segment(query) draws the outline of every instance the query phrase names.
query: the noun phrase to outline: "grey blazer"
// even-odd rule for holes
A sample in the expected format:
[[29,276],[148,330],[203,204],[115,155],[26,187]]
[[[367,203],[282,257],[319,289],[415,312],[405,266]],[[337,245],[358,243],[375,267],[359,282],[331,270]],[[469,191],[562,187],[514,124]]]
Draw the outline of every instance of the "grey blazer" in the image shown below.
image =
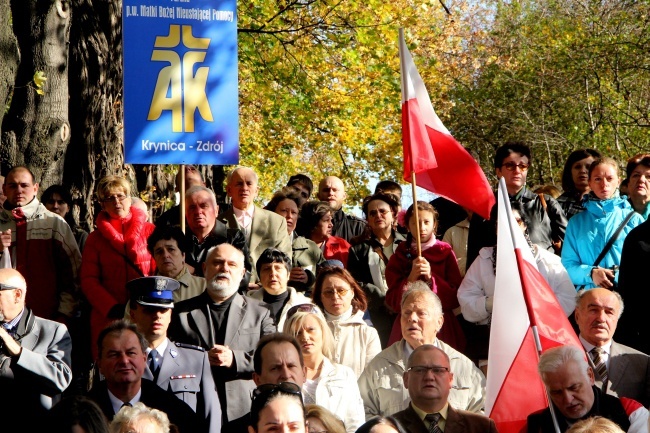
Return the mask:
[[[613,340],[612,344],[608,370],[608,381],[606,393],[614,396],[631,398],[643,404],[644,408],[650,405],[650,358],[649,356],[630,347],[617,343]],[[595,370],[591,357],[587,356],[590,364],[594,370],[596,385],[599,389],[603,390],[603,384],[601,379]]]
[[[251,393],[255,386],[252,380],[253,366],[253,356],[257,343],[262,336],[276,331],[273,319],[268,308],[256,300],[244,297],[236,293],[229,308],[224,344],[233,351],[234,360],[231,368],[213,367],[212,371],[215,385],[225,385],[225,396],[219,395],[224,421],[239,418],[250,411]],[[172,340],[202,347],[207,350],[213,347],[215,330],[210,327],[212,320],[209,311],[209,304],[213,301],[205,291],[200,295],[175,305],[169,335]]]
[[[204,420],[209,432],[221,430],[221,409],[207,355],[204,349],[198,346],[193,346],[180,343],[176,344],[168,340],[168,342],[157,379],[155,383],[161,388],[172,393],[193,409],[201,419]],[[153,376],[147,364],[143,378],[153,381]]]
[[[278,214],[255,206],[251,230],[250,237],[247,241],[249,248],[249,258],[251,262],[252,275],[251,282],[255,282],[259,280],[256,271],[255,264],[264,250],[268,248],[276,248],[282,251],[290,257],[292,257],[292,247],[290,238],[287,231],[286,220]],[[237,228],[244,232],[243,228],[238,225],[233,209],[231,208],[221,215],[220,219],[232,229]]]
[[43,421],[44,415],[53,406],[53,398],[59,395],[68,387],[72,380],[71,363],[71,338],[65,325],[35,316],[29,308],[25,307],[23,315],[17,326],[18,341],[23,349],[17,359],[12,359],[0,351],[0,388],[8,400],[11,417],[21,422],[21,428],[25,431],[37,431]]

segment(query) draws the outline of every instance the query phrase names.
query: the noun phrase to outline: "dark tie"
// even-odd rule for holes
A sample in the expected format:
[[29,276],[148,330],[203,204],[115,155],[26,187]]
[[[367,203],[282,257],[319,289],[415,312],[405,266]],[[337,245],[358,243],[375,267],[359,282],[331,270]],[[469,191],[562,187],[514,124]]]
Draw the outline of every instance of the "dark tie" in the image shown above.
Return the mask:
[[154,383],[157,379],[160,368],[160,363],[159,354],[156,349],[152,349],[149,354],[148,356],[149,360],[149,366],[154,378]]
[[591,353],[595,368],[597,374],[603,384],[603,389],[607,389],[607,384],[608,376],[607,369],[604,357],[604,351],[601,347],[596,347],[591,350]]
[[441,413],[436,413],[432,414],[427,414],[424,419],[430,423],[428,431],[430,433],[443,433],[441,429],[438,425],[438,423],[441,417]]
[[12,338],[16,339],[17,335],[14,328],[8,323],[3,321],[2,326],[6,331]]

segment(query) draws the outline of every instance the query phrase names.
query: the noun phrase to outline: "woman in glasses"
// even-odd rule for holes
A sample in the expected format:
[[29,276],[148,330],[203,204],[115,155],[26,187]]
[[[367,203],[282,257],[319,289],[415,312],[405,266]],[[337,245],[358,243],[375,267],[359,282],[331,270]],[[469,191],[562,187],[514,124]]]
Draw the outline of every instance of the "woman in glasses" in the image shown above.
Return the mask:
[[594,149],[579,149],[572,152],[569,156],[564,166],[562,177],[562,184],[563,194],[556,199],[560,204],[566,216],[567,220],[584,210],[582,203],[582,198],[590,192],[589,181],[589,167],[593,161],[601,156],[600,152]]
[[314,303],[320,307],[324,314],[334,338],[334,350],[332,360],[336,363],[351,367],[358,378],[367,365],[381,350],[381,345],[376,329],[367,325],[363,318],[367,305],[366,295],[348,271],[339,267],[325,267],[320,270],[312,297]]
[[[486,375],[490,328],[496,273],[497,246],[483,247],[467,272],[457,292],[463,318],[474,325],[466,327],[465,332],[467,343],[466,355],[476,363]],[[527,233],[528,218],[521,210],[521,203],[512,203],[512,208],[514,217],[528,242],[536,262],[538,269],[556,295],[561,306],[568,317],[575,308],[575,289],[559,257],[552,253],[532,243]],[[492,221],[496,221],[496,206],[493,211]],[[496,224],[491,224],[492,230],[496,231]]]
[[278,384],[267,384],[261,385],[253,391],[251,407],[249,433],[285,432],[307,433],[306,415],[300,387],[292,382],[283,382]]
[[[129,298],[125,287],[127,282],[140,277],[152,275],[155,270],[155,262],[147,249],[147,239],[156,226],[147,222],[147,215],[141,210],[131,206],[131,185],[126,179],[116,176],[108,176],[101,179],[98,183],[96,195],[102,209],[95,220],[96,228],[88,237],[82,258],[81,275],[81,289],[91,305],[91,341],[96,341],[100,330],[114,320],[123,318],[126,304]],[[95,358],[97,349],[95,345],[91,345]]]
[[621,255],[625,237],[632,229],[643,222],[643,217],[636,213],[626,198],[618,196],[619,177],[618,173],[619,169],[617,162],[611,158],[605,157],[594,160],[589,169],[589,186],[591,190],[583,202],[585,210],[572,218],[569,223],[562,251],[562,262],[566,268],[575,286],[579,288],[588,288],[601,287],[614,290],[617,284]]
[[312,241],[295,233],[300,208],[304,200],[300,192],[291,187],[285,187],[280,191],[276,192],[265,208],[282,216],[286,219],[288,233],[292,241],[292,245],[293,255],[292,259],[293,267],[290,272],[289,283],[290,286],[301,292],[309,292],[315,283],[315,275],[317,266],[324,261],[322,250]]
[[72,214],[72,208],[73,204],[71,195],[68,188],[62,185],[52,185],[46,189],[41,198],[41,201],[48,210],[61,216],[69,224],[79,248],[80,252],[82,252],[89,233],[82,229],[76,222]]
[[300,232],[311,240],[322,250],[324,258],[328,260],[332,259],[341,261],[347,268],[348,257],[350,245],[346,240],[332,235],[333,224],[332,221],[334,212],[328,202],[310,201],[303,205],[300,211]]
[[386,265],[400,243],[406,239],[395,230],[397,214],[399,207],[399,199],[395,194],[379,192],[364,198],[362,209],[368,223],[366,231],[359,238],[352,241],[354,245],[349,251],[348,268],[354,279],[360,283],[369,300],[369,310],[370,318],[379,336],[382,347],[387,347],[392,326],[396,316],[384,304],[387,288],[385,273]]
[[347,432],[354,432],[365,420],[364,406],[360,394],[355,373],[350,368],[331,361],[334,351],[332,334],[320,310],[314,305],[294,306],[288,313],[284,328],[284,333],[295,337],[300,344],[307,372],[305,382],[302,389],[304,402],[308,404],[316,404],[326,408],[343,420]]

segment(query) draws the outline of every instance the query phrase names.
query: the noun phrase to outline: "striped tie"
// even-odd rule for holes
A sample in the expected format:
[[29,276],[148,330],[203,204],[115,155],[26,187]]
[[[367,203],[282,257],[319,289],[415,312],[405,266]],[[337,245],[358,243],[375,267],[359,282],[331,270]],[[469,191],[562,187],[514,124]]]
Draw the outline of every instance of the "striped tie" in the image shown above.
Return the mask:
[[603,384],[603,389],[607,389],[607,384],[608,376],[607,369],[605,361],[603,354],[604,354],[604,350],[600,347],[596,347],[591,350],[592,358],[595,366],[596,372]]
[[438,425],[438,422],[441,417],[441,413],[436,413],[432,414],[427,414],[424,419],[430,423],[428,431],[430,433],[443,433],[441,429]]

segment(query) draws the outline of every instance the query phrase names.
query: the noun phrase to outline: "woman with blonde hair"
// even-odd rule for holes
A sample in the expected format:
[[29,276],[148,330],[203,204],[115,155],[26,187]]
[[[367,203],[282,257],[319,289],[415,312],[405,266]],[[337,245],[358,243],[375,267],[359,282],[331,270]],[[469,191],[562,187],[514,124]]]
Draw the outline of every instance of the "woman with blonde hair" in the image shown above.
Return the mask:
[[357,377],[351,368],[331,362],[334,351],[333,337],[322,313],[317,306],[310,304],[295,305],[288,311],[286,321],[284,325],[284,333],[295,337],[300,345],[306,371],[306,379],[302,389],[304,402],[308,404],[317,404],[329,410],[344,421],[347,432],[354,432],[365,420],[364,408],[357,383]]
[[345,433],[345,428],[344,424],[337,416],[327,409],[318,405],[312,404],[305,407],[307,420],[309,428],[309,433]]
[[[147,215],[141,210],[131,206],[131,185],[126,179],[116,176],[106,176],[98,182],[96,194],[102,208],[95,221],[97,229],[88,236],[82,257],[81,276],[81,289],[91,305],[91,341],[96,341],[100,331],[113,320],[123,318],[128,298],[126,283],[134,279],[151,275],[155,272],[155,262],[147,248],[147,239],[156,227],[147,221]],[[97,348],[93,343],[93,356],[97,357]]]

